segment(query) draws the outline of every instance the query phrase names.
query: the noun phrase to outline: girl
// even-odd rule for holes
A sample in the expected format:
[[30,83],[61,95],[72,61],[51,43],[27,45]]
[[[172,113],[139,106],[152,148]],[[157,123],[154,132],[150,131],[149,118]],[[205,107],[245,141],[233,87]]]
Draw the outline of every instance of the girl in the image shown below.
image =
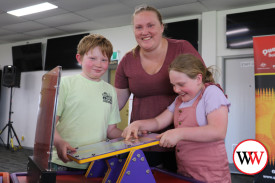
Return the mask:
[[212,74],[197,57],[189,54],[182,54],[175,59],[171,64],[169,68],[169,78],[174,90],[178,95],[174,102],[163,112],[155,118],[144,120],[139,120],[132,123],[123,131],[122,136],[128,139],[132,136],[138,138],[139,131],[158,131],[173,123],[175,128],[167,131],[159,135],[160,141],[160,146],[169,148],[176,147],[176,156],[178,169],[178,173],[187,176],[192,177],[198,180],[206,182],[231,182],[231,179],[226,151],[224,141],[226,135],[228,119],[228,112],[230,104],[219,85],[214,83]]

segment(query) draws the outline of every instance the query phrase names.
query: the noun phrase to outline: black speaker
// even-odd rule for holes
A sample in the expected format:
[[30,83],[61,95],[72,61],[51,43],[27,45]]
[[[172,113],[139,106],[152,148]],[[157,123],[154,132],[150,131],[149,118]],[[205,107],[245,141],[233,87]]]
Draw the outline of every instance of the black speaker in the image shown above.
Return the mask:
[[2,85],[8,87],[18,87],[19,89],[20,85],[21,73],[16,67],[12,65],[7,65],[9,66],[4,66],[3,71],[2,81]]

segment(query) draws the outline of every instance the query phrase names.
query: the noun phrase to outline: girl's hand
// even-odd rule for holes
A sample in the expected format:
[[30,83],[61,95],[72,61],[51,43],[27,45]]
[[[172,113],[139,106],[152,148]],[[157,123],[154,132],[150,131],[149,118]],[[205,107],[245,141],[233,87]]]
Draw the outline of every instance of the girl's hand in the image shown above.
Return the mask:
[[172,130],[167,130],[167,131],[157,136],[157,138],[160,138],[160,144],[158,144],[162,147],[170,148],[175,147],[177,143],[181,140],[180,137],[180,130],[178,129],[170,129]]
[[131,137],[138,138],[139,129],[139,125],[135,122],[132,123],[126,127],[122,133],[122,135],[120,135],[126,139],[124,140],[127,140]]

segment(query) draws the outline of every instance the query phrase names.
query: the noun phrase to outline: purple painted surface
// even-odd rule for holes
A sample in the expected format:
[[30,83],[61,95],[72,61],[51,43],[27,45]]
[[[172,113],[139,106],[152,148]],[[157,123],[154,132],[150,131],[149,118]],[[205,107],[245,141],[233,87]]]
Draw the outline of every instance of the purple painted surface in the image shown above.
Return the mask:
[[87,176],[87,178],[96,177],[104,177],[106,172],[107,172],[108,168],[105,160],[96,160],[95,162],[94,160],[92,167],[89,172]]
[[142,151],[143,150],[135,150],[127,167],[121,180],[121,183],[130,183],[128,182],[134,183],[147,182],[154,183],[156,182],[151,170],[148,164],[144,154]]
[[121,159],[120,159],[116,157],[113,157],[107,160],[108,162],[108,166],[109,164],[110,171],[105,180],[106,182],[110,181],[112,182],[116,182],[118,178],[125,163],[126,159],[127,158]]

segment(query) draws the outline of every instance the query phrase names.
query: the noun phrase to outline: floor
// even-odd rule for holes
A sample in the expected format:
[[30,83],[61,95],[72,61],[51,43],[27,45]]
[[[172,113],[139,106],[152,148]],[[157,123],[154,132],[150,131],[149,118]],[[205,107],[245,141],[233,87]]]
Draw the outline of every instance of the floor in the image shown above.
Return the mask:
[[[7,172],[11,173],[20,172],[26,172],[27,170],[28,157],[32,155],[33,155],[33,150],[28,148],[26,148],[20,149],[15,151],[10,149],[7,149],[6,146],[1,146],[0,144],[0,172]],[[246,175],[240,174],[240,172],[236,169],[234,165],[230,165],[230,168],[233,173],[231,174],[232,182],[233,183],[252,183],[254,182],[254,178],[255,177]]]
[[7,149],[6,146],[0,146],[0,172],[7,172],[11,173],[20,172],[26,172],[27,170],[28,156],[32,155],[34,150],[25,148],[18,150],[15,151],[11,149]]
[[254,181],[254,176],[242,174],[242,173],[238,171],[234,164],[230,164],[229,166],[231,173],[231,177],[232,183],[253,183]]

